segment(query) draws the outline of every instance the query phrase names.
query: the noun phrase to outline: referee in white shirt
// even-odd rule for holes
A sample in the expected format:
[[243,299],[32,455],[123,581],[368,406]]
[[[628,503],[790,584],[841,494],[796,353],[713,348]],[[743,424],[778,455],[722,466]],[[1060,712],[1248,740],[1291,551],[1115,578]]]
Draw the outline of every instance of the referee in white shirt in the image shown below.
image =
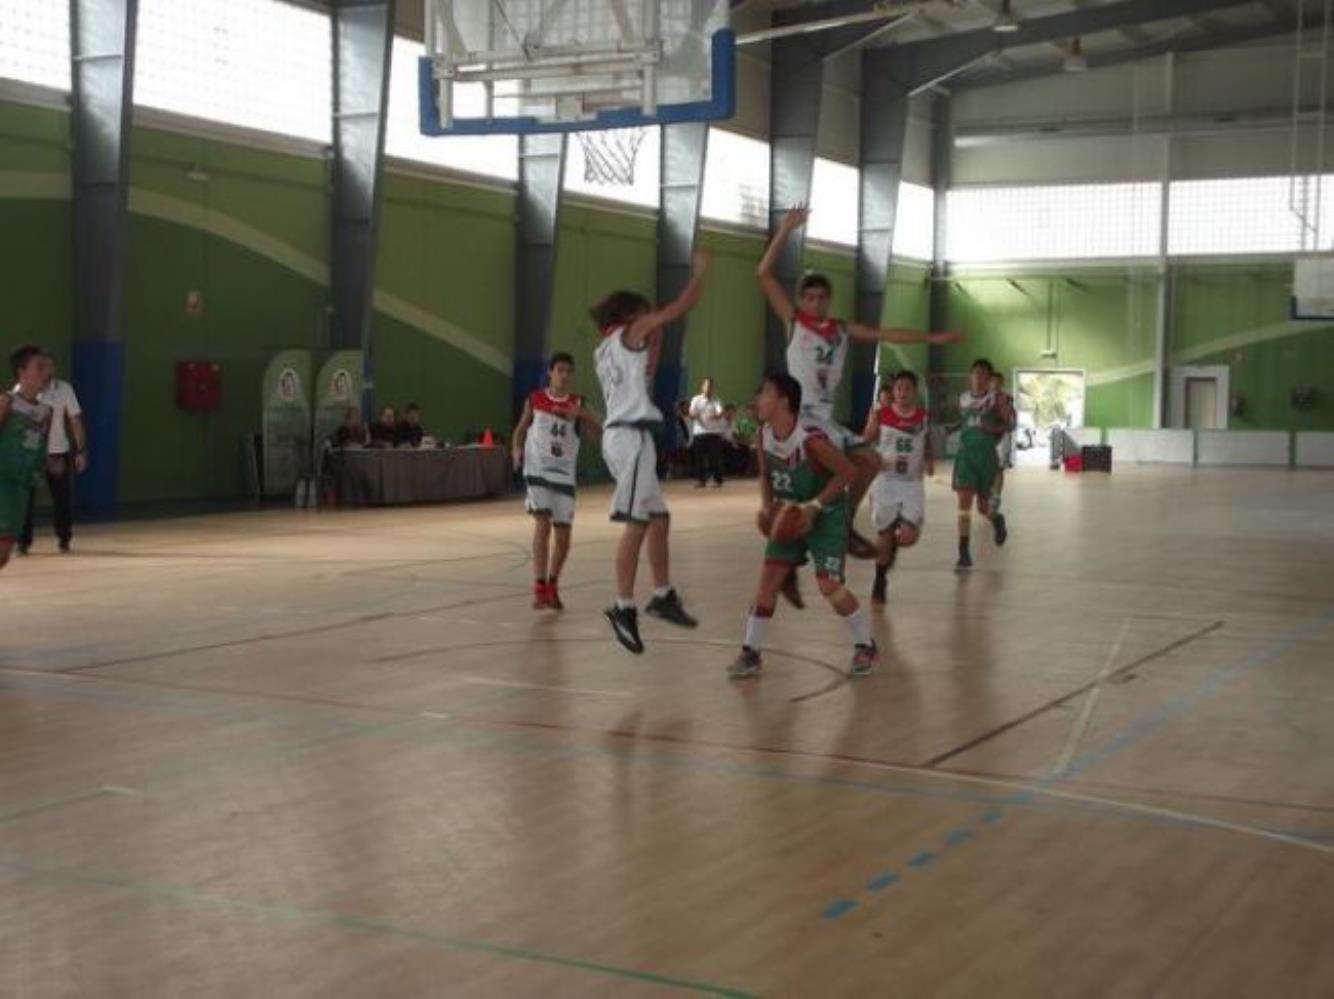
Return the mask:
[[700,393],[692,399],[689,410],[691,421],[691,448],[698,488],[704,488],[709,477],[713,478],[715,486],[722,486],[724,473],[723,460],[724,441],[722,434],[725,428],[724,407],[714,392],[712,379],[706,377],[701,384]]
[[[73,517],[73,485],[75,476],[87,468],[86,439],[79,401],[73,388],[68,382],[55,378],[55,359],[47,353],[48,384],[38,399],[52,408],[45,476],[52,501],[54,526],[61,552],[69,552],[72,539]],[[22,555],[27,553],[33,541],[35,488],[17,551]]]

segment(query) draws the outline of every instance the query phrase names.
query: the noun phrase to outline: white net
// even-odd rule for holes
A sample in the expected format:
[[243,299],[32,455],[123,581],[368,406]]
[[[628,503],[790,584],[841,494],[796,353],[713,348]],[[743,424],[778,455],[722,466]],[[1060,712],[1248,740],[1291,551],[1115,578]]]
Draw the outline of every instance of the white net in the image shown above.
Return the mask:
[[584,178],[587,183],[602,186],[632,186],[635,181],[635,168],[639,151],[648,133],[646,128],[626,128],[581,132],[575,133],[584,155]]

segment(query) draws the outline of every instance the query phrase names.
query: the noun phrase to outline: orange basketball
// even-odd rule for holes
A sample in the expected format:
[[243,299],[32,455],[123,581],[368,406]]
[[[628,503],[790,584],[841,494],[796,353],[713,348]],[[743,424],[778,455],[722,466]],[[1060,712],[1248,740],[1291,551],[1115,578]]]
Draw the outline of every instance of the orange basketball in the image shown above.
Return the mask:
[[774,515],[769,535],[771,541],[781,544],[790,544],[800,539],[805,534],[805,523],[800,505],[789,502],[783,502],[778,507]]

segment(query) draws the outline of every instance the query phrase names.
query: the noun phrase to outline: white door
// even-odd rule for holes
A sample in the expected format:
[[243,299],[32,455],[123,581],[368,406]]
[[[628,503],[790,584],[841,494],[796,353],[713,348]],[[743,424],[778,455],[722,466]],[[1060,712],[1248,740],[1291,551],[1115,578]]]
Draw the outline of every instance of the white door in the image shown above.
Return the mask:
[[1221,429],[1217,416],[1218,408],[1218,380],[1213,377],[1187,377],[1186,382],[1186,427],[1197,430]]

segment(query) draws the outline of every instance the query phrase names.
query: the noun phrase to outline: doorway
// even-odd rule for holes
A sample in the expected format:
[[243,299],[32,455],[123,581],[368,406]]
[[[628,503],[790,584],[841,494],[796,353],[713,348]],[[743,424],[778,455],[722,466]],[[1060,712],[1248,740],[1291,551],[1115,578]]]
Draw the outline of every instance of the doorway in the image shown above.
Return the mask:
[[1228,411],[1230,369],[1223,365],[1205,366],[1180,366],[1172,368],[1171,391],[1171,427],[1196,430],[1218,430],[1228,428]]

